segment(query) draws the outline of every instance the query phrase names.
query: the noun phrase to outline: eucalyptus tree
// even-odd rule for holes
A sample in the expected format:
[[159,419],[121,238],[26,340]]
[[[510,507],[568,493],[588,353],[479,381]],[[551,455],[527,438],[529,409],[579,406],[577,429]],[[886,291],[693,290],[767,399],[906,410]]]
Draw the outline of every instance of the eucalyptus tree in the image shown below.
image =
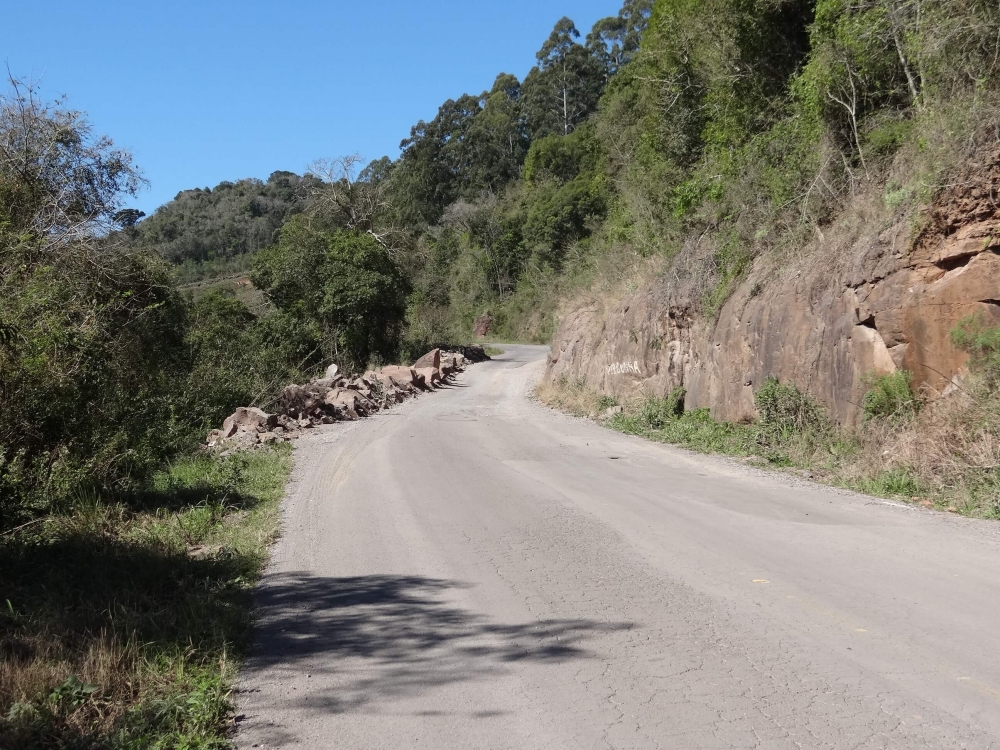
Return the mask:
[[552,134],[568,135],[596,109],[606,78],[606,69],[600,60],[586,46],[577,43],[580,33],[571,19],[563,17],[556,24],[548,38],[536,55],[537,64],[529,73],[524,82],[523,90],[525,107],[532,139]]

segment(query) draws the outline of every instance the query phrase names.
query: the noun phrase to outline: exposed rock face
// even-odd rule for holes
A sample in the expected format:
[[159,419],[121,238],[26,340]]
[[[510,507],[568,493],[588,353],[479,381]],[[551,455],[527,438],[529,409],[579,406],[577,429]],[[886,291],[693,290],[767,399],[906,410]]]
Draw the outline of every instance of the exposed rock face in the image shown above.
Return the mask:
[[484,313],[474,322],[474,335],[480,338],[483,338],[487,336],[490,330],[492,322],[492,319],[489,313]]
[[[599,391],[620,396],[641,392],[664,396],[677,385],[687,388],[687,408],[710,407],[716,419],[738,420],[755,416],[753,392],[768,375],[798,385],[827,406],[835,420],[851,423],[859,418],[865,375],[906,369],[914,374],[914,385],[932,398],[946,391],[963,371],[967,355],[951,345],[950,332],[961,318],[979,312],[988,323],[1000,324],[1000,203],[994,203],[988,189],[958,193],[938,202],[926,227],[909,243],[908,222],[857,239],[846,253],[820,244],[803,258],[768,278],[758,268],[729,299],[714,321],[696,316],[686,302],[668,297],[653,284],[606,308],[592,301],[569,310],[560,321],[546,378],[582,378]],[[992,167],[994,182],[1000,181],[1000,168]]]

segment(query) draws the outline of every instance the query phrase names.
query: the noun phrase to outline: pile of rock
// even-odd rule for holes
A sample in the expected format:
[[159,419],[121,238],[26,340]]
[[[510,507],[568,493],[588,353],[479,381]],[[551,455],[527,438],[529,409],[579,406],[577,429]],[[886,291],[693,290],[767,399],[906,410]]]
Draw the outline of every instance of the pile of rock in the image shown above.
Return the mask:
[[240,407],[226,420],[221,430],[211,430],[205,444],[210,448],[245,449],[291,439],[301,430],[340,421],[355,420],[388,408],[420,393],[438,388],[471,363],[489,359],[481,346],[474,345],[455,349],[435,348],[416,361],[413,366],[389,366],[354,377],[343,377],[336,365],[331,365],[323,377],[302,385],[293,384],[284,388],[275,403],[275,413],[267,413],[255,407]]

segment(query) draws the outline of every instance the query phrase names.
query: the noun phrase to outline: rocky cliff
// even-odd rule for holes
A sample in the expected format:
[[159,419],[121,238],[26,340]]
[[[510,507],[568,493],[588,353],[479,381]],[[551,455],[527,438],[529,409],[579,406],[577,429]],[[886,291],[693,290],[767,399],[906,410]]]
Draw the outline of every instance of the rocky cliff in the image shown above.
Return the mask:
[[589,300],[566,306],[554,339],[547,378],[584,379],[592,389],[619,396],[643,393],[663,395],[678,385],[687,388],[687,408],[710,407],[715,418],[737,421],[755,416],[753,392],[768,375],[796,385],[824,403],[836,420],[849,423],[858,420],[866,375],[906,369],[914,374],[913,384],[931,399],[947,391],[962,373],[967,356],[950,344],[950,331],[961,318],[977,312],[1000,325],[1000,156],[994,154],[987,165],[974,165],[975,179],[959,179],[925,211],[887,220],[887,213],[864,217],[856,210],[851,219],[860,229],[819,238],[796,257],[779,262],[763,257],[714,318],[698,314],[697,306],[668,291],[665,282],[655,280],[612,304]]

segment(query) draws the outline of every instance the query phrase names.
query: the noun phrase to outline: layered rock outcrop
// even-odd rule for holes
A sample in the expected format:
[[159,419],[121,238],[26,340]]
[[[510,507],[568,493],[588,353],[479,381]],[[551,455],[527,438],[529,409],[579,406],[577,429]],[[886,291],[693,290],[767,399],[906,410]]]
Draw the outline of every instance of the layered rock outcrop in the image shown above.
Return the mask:
[[868,373],[912,372],[914,385],[931,399],[949,390],[964,371],[966,354],[952,345],[949,334],[960,318],[980,313],[987,323],[1000,324],[1000,200],[991,186],[1000,184],[1000,157],[976,187],[959,187],[938,201],[919,231],[913,232],[908,218],[837,244],[819,240],[804,256],[769,272],[761,262],[712,320],[698,315],[690,303],[672,296],[656,281],[609,306],[591,300],[566,309],[554,340],[547,378],[582,379],[598,391],[620,396],[641,393],[664,395],[678,385],[687,388],[687,408],[710,407],[715,418],[736,421],[755,416],[753,392],[768,375],[796,385],[826,405],[834,418],[845,423],[857,422]]

